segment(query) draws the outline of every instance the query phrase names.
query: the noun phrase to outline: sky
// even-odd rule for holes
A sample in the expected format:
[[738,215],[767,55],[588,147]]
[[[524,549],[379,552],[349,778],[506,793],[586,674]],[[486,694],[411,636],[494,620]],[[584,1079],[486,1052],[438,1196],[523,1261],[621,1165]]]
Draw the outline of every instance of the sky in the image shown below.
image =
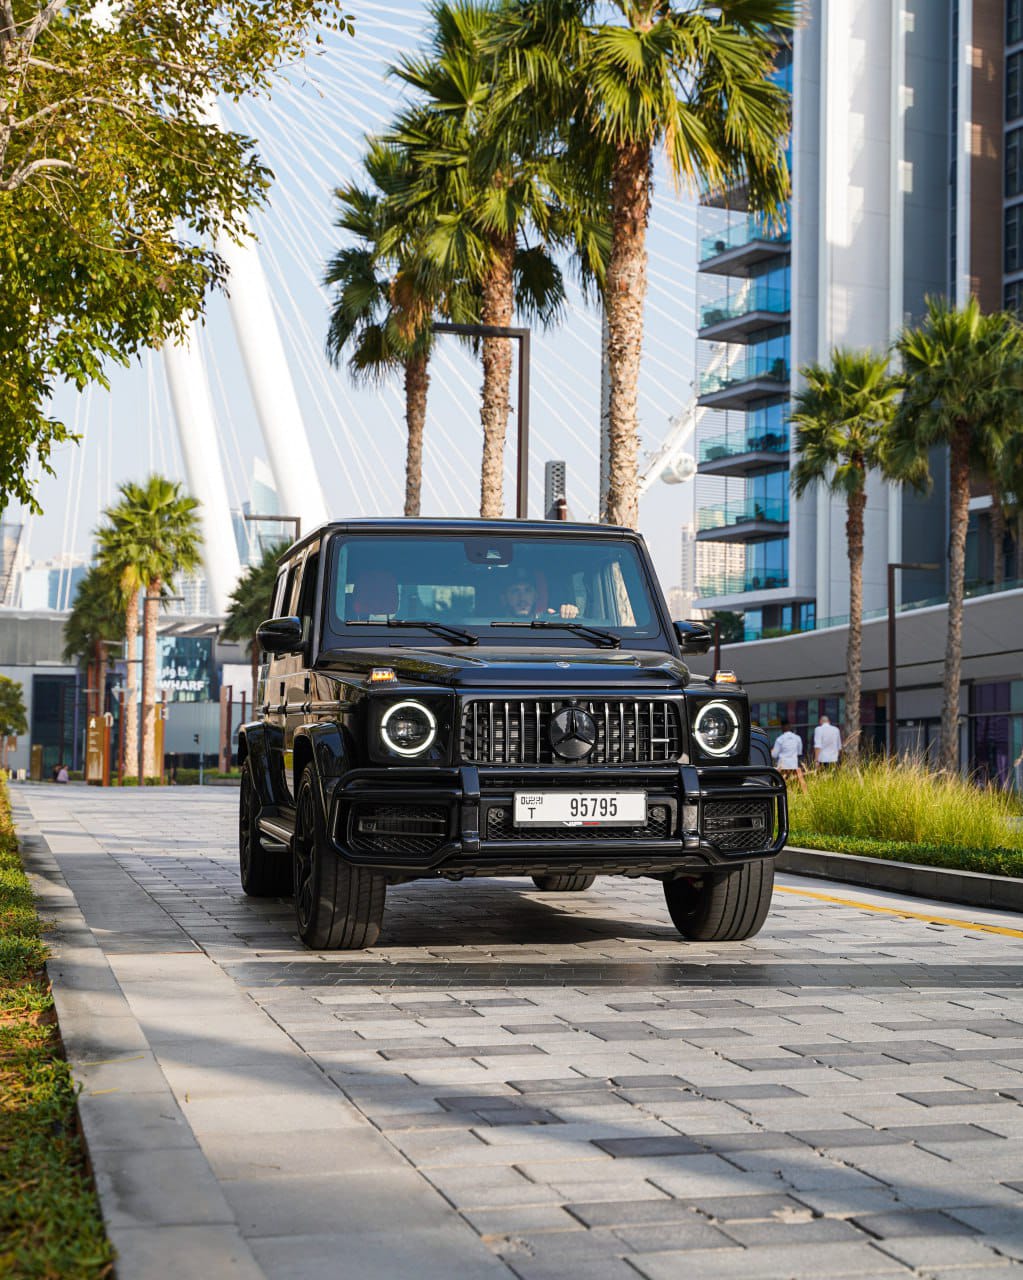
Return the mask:
[[[324,48],[290,70],[270,98],[220,106],[227,125],[255,137],[261,157],[276,174],[268,205],[252,219],[279,326],[331,517],[401,514],[404,488],[404,423],[401,377],[377,386],[355,387],[345,369],[332,369],[323,353],[330,299],[320,282],[326,261],[341,244],[332,190],[357,175],[366,134],[385,127],[401,100],[401,86],[385,72],[400,53],[421,45],[427,10],[418,0],[350,0],[356,23],[355,38],[326,33]],[[116,498],[116,485],[156,470],[180,480],[184,474],[161,357],[150,352],[128,370],[110,369],[111,389],[59,394],[54,407],[83,437],[54,451],[55,477],[42,477],[36,492],[45,514],[33,517],[22,511],[26,552],[34,560],[87,552],[102,509]],[[533,335],[529,514],[541,515],[545,461],[566,460],[569,510],[574,519],[596,518],[599,462],[600,316],[574,289],[560,325]],[[652,451],[668,436],[673,418],[691,401],[695,364],[696,209],[658,169],[649,239],[650,265],[639,411],[642,449]],[[440,339],[433,363],[425,438],[423,515],[473,515],[478,513],[481,439],[478,410],[481,375],[477,361],[457,339]],[[223,296],[213,295],[201,331],[230,501],[237,507],[250,496],[254,459],[266,456]],[[640,523],[666,591],[679,581],[679,526],[692,519],[692,486],[656,483],[641,501]],[[506,461],[506,514],[514,514],[514,409]]]

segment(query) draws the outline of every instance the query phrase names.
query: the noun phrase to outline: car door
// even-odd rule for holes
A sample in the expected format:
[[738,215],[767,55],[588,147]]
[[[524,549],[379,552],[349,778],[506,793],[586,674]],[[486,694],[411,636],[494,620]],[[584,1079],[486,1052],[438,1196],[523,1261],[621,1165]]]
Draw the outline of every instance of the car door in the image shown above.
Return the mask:
[[292,664],[285,678],[286,718],[284,732],[284,762],[292,794],[297,788],[298,779],[293,777],[293,755],[295,732],[310,718],[309,707],[313,698],[312,675],[310,664],[313,651],[313,628],[316,617],[320,553],[320,548],[318,542],[309,547],[303,559],[295,599],[294,612],[302,622],[303,647],[300,653],[292,655]]
[[[294,654],[271,654],[265,666],[265,675],[262,681],[262,708],[271,772],[274,782],[274,793],[280,803],[287,805],[293,803],[285,754],[286,712],[288,680],[295,661]],[[285,568],[275,590],[274,617],[284,617],[293,615],[301,561],[292,561]]]

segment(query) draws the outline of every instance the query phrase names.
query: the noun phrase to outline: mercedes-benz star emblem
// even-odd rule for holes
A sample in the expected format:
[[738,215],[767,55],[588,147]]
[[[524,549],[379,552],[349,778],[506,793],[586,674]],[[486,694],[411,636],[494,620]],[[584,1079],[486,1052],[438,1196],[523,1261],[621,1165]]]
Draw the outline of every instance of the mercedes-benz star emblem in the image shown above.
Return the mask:
[[585,758],[593,749],[597,740],[597,727],[595,721],[587,712],[575,707],[565,707],[556,713],[550,721],[549,730],[550,743],[555,754],[566,760],[579,760]]

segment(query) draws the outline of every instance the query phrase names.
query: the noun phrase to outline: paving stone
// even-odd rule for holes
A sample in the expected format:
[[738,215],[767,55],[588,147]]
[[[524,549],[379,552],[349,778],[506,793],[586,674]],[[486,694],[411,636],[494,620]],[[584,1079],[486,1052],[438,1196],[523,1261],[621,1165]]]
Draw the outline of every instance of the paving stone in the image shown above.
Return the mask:
[[802,1246],[769,1245],[758,1248],[754,1257],[745,1249],[707,1251],[697,1255],[677,1252],[637,1253],[630,1258],[631,1265],[647,1280],[676,1280],[689,1267],[693,1267],[702,1280],[719,1280],[756,1275],[757,1280],[789,1280],[793,1277],[835,1277],[851,1275],[901,1274],[908,1277],[908,1271],[898,1262],[865,1243],[853,1242],[811,1244]]
[[616,1228],[613,1234],[626,1248],[637,1253],[664,1249],[694,1251],[724,1248],[733,1249],[736,1242],[722,1230],[692,1213],[688,1218],[678,1220],[668,1224]]
[[808,1220],[797,1219],[792,1221],[778,1220],[727,1223],[724,1229],[728,1238],[750,1249],[758,1249],[768,1246],[804,1247],[813,1244],[847,1241],[862,1241],[862,1234],[848,1222],[833,1218],[813,1218],[807,1215]]
[[801,1092],[784,1085],[774,1084],[752,1084],[743,1084],[706,1087],[701,1087],[700,1091],[704,1097],[719,1100],[735,1101],[765,1099],[806,1097]]
[[880,1131],[859,1126],[848,1129],[826,1129],[803,1131],[791,1131],[793,1137],[813,1148],[824,1148],[872,1146],[890,1145],[914,1141],[909,1137],[903,1137],[893,1130]]
[[928,1091],[920,1093],[904,1093],[897,1095],[925,1107],[972,1106],[1006,1103],[1012,1100],[997,1092],[988,1090],[959,1089],[961,1090],[948,1090]]
[[917,1236],[937,1237],[976,1234],[969,1226],[939,1212],[921,1211],[860,1216],[853,1219],[856,1225],[878,1239],[884,1239]]
[[114,1228],[109,1231],[110,1239],[117,1252],[117,1273],[127,1280],[196,1280],[197,1276],[209,1280],[266,1280],[266,1274],[257,1262],[248,1244],[234,1225],[218,1225],[156,1226],[149,1224],[135,1229]]
[[628,1158],[656,1156],[684,1156],[704,1153],[705,1147],[700,1144],[681,1136],[653,1136],[630,1138],[611,1138],[595,1139],[593,1144],[609,1154],[618,1158]]

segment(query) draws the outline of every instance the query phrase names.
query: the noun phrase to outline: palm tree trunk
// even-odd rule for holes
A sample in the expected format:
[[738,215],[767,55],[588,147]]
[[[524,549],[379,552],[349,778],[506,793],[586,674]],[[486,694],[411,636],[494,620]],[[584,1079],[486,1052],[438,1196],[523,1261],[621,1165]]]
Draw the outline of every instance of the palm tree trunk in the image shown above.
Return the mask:
[[855,765],[859,757],[861,725],[862,648],[864,525],[864,511],[866,503],[866,491],[862,488],[848,498],[846,528],[849,569],[849,617],[846,665],[846,706],[844,744],[844,753],[847,761]]
[[618,148],[611,177],[612,240],[605,295],[608,336],[607,350],[610,384],[608,517],[611,523],[632,527],[638,524],[637,456],[638,452],[637,404],[643,327],[643,310],[647,287],[647,254],[645,240],[651,201],[651,151],[648,145],[637,143]]
[[125,615],[125,649],[126,667],[124,709],[125,720],[124,743],[124,778],[138,778],[139,763],[137,654],[139,590],[135,589],[127,599]]
[[1000,587],[1004,582],[1004,573],[1005,563],[1004,550],[1006,521],[1001,489],[997,482],[992,482],[991,491],[992,500],[990,526],[993,558],[992,573],[993,586]]
[[420,516],[423,455],[423,438],[425,426],[429,380],[428,355],[423,353],[410,357],[405,363],[406,422],[408,434],[406,468],[406,485],[404,514],[407,518]]
[[966,538],[967,533],[970,490],[969,447],[969,425],[961,422],[953,440],[950,452],[950,510],[948,612],[941,729],[941,768],[950,773],[957,772],[959,765],[958,719],[959,709]]
[[160,772],[155,757],[155,696],[158,610],[162,584],[160,579],[152,579],[145,592],[143,614],[142,724],[142,779],[155,776]]
[[[511,342],[507,339],[486,338],[482,345],[483,380],[481,416],[484,437],[481,476],[481,518],[501,518],[504,513],[503,489],[504,449],[510,403],[510,383],[512,364]],[[515,237],[494,237],[495,263],[482,288],[481,319],[483,324],[506,327],[512,324],[514,304],[514,271]]]

